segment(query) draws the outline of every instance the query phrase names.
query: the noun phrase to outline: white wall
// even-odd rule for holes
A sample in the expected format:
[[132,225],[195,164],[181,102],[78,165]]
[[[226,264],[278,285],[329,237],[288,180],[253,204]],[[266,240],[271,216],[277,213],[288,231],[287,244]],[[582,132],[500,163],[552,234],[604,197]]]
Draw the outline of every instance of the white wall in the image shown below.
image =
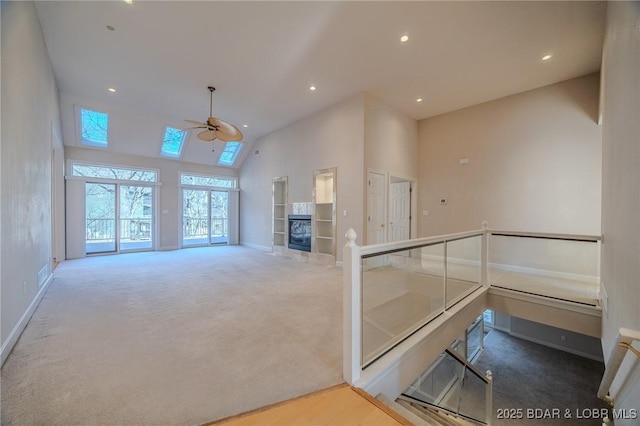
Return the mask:
[[[603,234],[602,255],[602,282],[608,295],[608,309],[603,318],[603,347],[605,359],[609,358],[619,327],[625,327],[640,330],[640,251],[640,33],[640,2],[608,2],[607,23],[603,56],[603,137],[602,230]],[[612,395],[616,398],[616,408],[636,409],[640,414],[640,361],[628,354],[627,359],[621,369],[621,375],[630,374],[622,389],[615,382]],[[616,420],[616,425],[637,425],[638,419],[630,420]]]
[[[33,2],[2,2],[1,31],[2,71],[1,144],[1,311],[2,362],[5,360],[27,322],[49,281],[53,254],[52,217],[52,158],[54,133],[60,133],[60,124],[57,88],[39,21]],[[45,274],[39,276],[41,269]]]
[[[417,182],[418,176],[418,159],[416,154],[418,147],[418,122],[389,106],[368,92],[365,96],[365,139],[364,152],[365,174],[370,170],[385,174],[387,191],[392,178],[400,178],[407,181]],[[411,228],[411,237],[417,236],[417,226],[415,225],[417,192],[413,191],[411,210],[412,221]],[[362,196],[362,201],[366,207],[366,191]],[[364,237],[359,240],[360,244],[364,244]],[[364,223],[367,223],[365,219],[368,214],[365,210]],[[367,175],[362,177],[366,183]]]
[[[348,228],[352,227],[362,236],[363,201],[364,104],[363,95],[357,95],[265,136],[257,140],[254,149],[259,151],[258,155],[250,155],[245,161],[240,171],[241,202],[240,239],[243,243],[270,249],[272,245],[272,182],[273,177],[288,176],[288,202],[312,202],[313,174],[315,170],[337,167],[337,260],[342,261],[342,248],[346,242],[344,235]],[[342,216],[345,209],[348,216]]]
[[[587,234],[600,234],[601,158],[601,130],[597,123],[599,76],[594,74],[474,106],[419,122],[419,236],[427,236],[480,228],[482,220],[487,220],[492,229]],[[459,159],[469,159],[469,164],[461,165]],[[440,206],[439,198],[447,198],[447,203]],[[421,215],[423,210],[428,211],[428,216]]]
[[[128,166],[143,168],[150,168],[159,170],[159,180],[161,184],[157,191],[158,203],[157,219],[159,226],[159,233],[155,248],[162,250],[177,249],[181,245],[179,240],[182,210],[180,188],[180,172],[225,176],[237,176],[237,169],[204,165],[175,160],[145,157],[117,153],[96,149],[67,146],[65,152],[66,160],[76,160],[91,163]],[[69,209],[84,209],[84,206],[72,200],[66,200],[70,205]],[[74,231],[69,225],[67,231],[70,238]],[[72,215],[74,211],[68,211],[68,215]]]
[[418,144],[418,122],[389,106],[368,92],[365,97],[365,163],[366,167],[377,170],[386,171],[393,176],[409,178],[417,178],[418,162],[416,155]]

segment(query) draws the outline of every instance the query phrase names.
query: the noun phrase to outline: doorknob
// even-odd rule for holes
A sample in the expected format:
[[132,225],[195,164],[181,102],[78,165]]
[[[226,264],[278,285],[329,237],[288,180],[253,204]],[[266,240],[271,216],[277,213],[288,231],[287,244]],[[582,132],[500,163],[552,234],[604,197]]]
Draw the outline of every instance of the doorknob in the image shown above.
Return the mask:
[[381,227],[385,227],[385,224],[381,224]]

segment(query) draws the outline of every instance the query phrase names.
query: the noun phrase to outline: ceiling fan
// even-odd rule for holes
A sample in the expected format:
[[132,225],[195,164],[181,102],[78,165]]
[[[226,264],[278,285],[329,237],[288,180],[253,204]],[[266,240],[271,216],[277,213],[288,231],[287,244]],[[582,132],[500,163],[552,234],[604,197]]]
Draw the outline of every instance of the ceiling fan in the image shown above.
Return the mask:
[[218,139],[225,141],[240,141],[243,137],[242,132],[235,126],[222,120],[212,116],[212,97],[216,87],[210,86],[207,88],[210,92],[210,113],[206,122],[202,122],[194,120],[185,120],[185,121],[195,126],[189,129],[206,129],[197,134],[198,138],[204,141],[211,141]]

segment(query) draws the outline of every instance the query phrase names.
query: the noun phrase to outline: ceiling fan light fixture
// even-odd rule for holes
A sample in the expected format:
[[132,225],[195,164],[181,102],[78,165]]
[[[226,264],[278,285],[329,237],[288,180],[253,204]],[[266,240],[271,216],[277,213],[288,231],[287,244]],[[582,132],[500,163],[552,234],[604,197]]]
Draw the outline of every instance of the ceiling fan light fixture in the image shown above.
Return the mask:
[[205,129],[196,135],[198,138],[205,141],[211,141],[218,139],[225,141],[240,141],[243,137],[242,132],[237,127],[218,118],[213,117],[212,110],[213,93],[216,89],[212,86],[207,87],[210,93],[210,112],[206,122],[202,122],[194,120],[184,120],[187,122],[195,126],[190,129]]

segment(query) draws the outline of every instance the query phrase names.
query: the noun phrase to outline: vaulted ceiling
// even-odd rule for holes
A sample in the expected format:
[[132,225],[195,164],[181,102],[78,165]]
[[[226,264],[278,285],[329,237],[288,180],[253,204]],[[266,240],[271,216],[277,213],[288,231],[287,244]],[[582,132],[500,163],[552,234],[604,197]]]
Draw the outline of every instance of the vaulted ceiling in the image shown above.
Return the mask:
[[[421,119],[597,71],[600,67],[605,13],[605,3],[588,1],[551,2],[417,1],[330,1],[255,1],[136,1],[130,5],[120,1],[44,1],[36,4],[60,92],[66,95],[134,114],[145,114],[170,123],[182,123],[184,119],[206,120],[209,110],[208,85],[215,85],[213,115],[240,126],[247,143],[357,93],[367,91],[411,117]],[[158,157],[160,139],[144,136],[130,143],[140,144],[136,151]],[[198,155],[195,161],[213,165],[213,159]],[[199,141],[192,135],[187,149],[195,149]],[[541,58],[549,53],[553,57],[545,62]],[[404,34],[409,37],[405,43],[399,40]]]

